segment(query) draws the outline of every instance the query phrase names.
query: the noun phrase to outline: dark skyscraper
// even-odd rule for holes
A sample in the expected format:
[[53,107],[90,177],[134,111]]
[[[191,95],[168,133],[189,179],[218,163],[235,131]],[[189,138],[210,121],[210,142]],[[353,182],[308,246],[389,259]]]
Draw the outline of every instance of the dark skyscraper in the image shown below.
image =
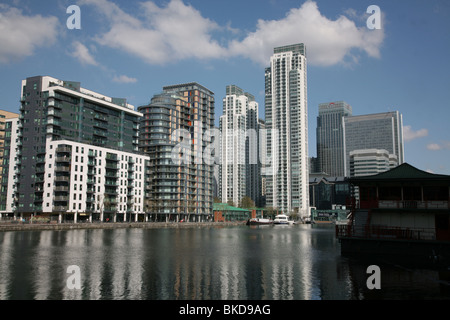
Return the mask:
[[319,114],[317,120],[317,153],[318,171],[327,173],[331,176],[344,176],[345,165],[344,148],[343,117],[352,115],[352,108],[348,103],[341,101],[336,102],[319,104]]

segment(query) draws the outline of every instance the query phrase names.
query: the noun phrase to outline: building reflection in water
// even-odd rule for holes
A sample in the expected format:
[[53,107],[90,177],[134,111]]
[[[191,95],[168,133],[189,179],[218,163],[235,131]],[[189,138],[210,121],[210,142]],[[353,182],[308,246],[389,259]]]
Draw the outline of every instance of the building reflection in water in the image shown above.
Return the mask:
[[[396,299],[423,298],[437,299],[450,296],[450,276],[448,271],[423,270],[386,264],[381,266],[381,290],[369,290],[366,286],[367,276],[366,269],[372,262],[362,262],[341,257],[338,243],[331,228],[320,228],[307,225],[295,226],[269,226],[251,227],[176,229],[130,229],[17,232],[0,232],[0,299],[32,299],[41,300],[54,299],[97,300],[101,299],[202,300],[299,300]],[[67,288],[67,268],[71,265],[79,266],[81,274],[81,290],[75,290]]]

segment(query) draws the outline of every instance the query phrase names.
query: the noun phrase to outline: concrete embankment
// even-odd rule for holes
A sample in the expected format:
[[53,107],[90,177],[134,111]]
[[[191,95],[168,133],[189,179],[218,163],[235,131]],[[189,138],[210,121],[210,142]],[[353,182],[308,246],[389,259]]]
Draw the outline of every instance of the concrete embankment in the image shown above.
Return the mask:
[[68,223],[54,224],[44,223],[40,224],[16,223],[10,223],[0,224],[0,232],[5,231],[17,231],[52,230],[66,230],[89,229],[110,229],[133,228],[149,229],[156,228],[187,228],[210,227],[225,227],[230,226],[245,225],[246,222],[238,221],[240,222],[187,222],[179,223],[171,222],[167,223],[163,222],[149,222],[113,223]]

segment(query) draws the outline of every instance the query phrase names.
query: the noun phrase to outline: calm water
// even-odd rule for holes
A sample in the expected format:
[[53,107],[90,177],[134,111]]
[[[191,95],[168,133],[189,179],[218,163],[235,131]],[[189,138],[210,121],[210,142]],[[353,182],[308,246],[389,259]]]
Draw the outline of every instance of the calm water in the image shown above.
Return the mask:
[[[406,266],[379,264],[381,272],[381,290],[369,290],[366,285],[368,262],[352,260],[340,256],[339,242],[334,238],[334,228],[306,225],[280,226],[168,229],[135,229],[9,232],[0,233],[0,300],[33,299],[67,299],[90,300],[109,299],[194,300],[293,300],[405,299],[450,299],[450,278],[448,272],[410,268]],[[67,268],[73,265],[80,267],[81,289],[69,289],[67,285]]]

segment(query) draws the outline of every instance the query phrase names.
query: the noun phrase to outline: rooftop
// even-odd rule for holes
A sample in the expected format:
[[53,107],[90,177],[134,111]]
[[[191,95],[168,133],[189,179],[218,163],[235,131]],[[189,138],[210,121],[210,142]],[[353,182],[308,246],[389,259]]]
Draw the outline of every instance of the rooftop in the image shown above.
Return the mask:
[[435,180],[446,181],[450,182],[450,175],[446,175],[430,173],[416,168],[408,163],[404,163],[388,171],[383,172],[378,174],[367,176],[355,177],[348,179],[352,183],[364,182],[387,181],[406,181],[429,180]]

